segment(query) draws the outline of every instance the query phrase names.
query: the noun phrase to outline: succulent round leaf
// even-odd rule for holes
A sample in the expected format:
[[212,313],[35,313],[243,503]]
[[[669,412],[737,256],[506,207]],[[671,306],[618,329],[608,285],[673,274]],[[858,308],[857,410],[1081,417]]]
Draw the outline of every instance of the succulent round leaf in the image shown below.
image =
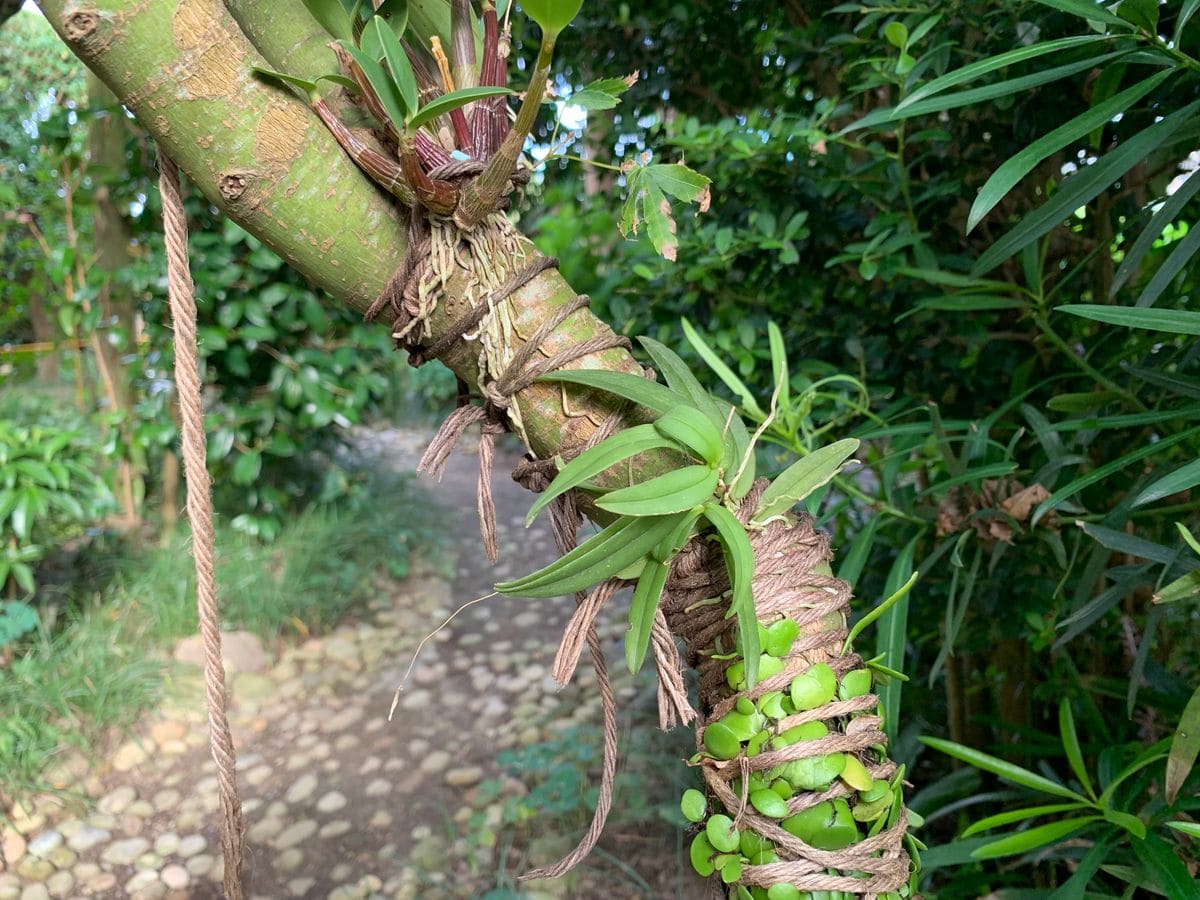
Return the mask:
[[709,842],[716,850],[726,853],[732,853],[738,849],[740,841],[740,831],[733,827],[733,823],[729,816],[722,814],[716,814],[708,818],[705,832]]

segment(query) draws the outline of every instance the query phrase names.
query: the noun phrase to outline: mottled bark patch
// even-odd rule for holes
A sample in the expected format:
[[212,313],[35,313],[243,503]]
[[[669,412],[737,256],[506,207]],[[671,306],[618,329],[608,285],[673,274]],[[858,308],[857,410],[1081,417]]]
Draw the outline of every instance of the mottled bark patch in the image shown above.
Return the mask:
[[255,126],[255,159],[272,167],[287,168],[299,157],[304,149],[309,120],[305,109],[298,104],[272,102]]
[[225,30],[225,8],[216,0],[180,0],[172,21],[172,34],[176,46],[185,53],[198,52],[198,56],[183,59],[182,88],[185,96],[191,99],[213,99],[229,96],[239,88],[242,72],[243,54],[236,36]]
[[212,40],[208,33],[218,27],[222,17],[225,13],[222,4],[216,0],[180,0],[172,22],[172,29],[174,41],[178,49],[182,51],[192,50]]
[[87,60],[96,59],[109,49],[113,41],[113,28],[111,16],[103,14],[91,5],[70,5],[63,12],[61,18],[62,32],[66,40],[76,48],[81,58]]

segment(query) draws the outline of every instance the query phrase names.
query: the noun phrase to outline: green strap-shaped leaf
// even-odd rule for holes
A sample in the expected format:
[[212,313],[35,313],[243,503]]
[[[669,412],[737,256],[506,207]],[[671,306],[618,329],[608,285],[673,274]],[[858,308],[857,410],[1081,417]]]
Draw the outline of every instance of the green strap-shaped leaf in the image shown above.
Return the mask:
[[1178,821],[1165,822],[1166,826],[1188,835],[1194,838],[1200,839],[1200,823]]
[[1153,603],[1161,605],[1173,603],[1192,598],[1200,598],[1200,569],[1197,569],[1169,583],[1156,591],[1152,599]]
[[623,517],[562,557],[529,576],[496,585],[497,592],[539,598],[560,596],[588,589],[613,576],[650,552],[678,523],[683,514],[637,518]]
[[658,449],[671,448],[678,449],[678,445],[664,437],[652,425],[646,424],[627,429],[612,436],[585,451],[565,465],[533,504],[526,517],[526,526],[530,525],[541,510],[557,497],[604,472],[613,466],[634,455]]
[[1050,804],[1005,811],[1001,813],[978,820],[970,824],[962,833],[962,837],[967,838],[995,828],[1032,819],[1043,815],[1047,815],[1087,808],[1086,804],[1079,802]]
[[1197,883],[1180,857],[1171,847],[1156,834],[1151,833],[1141,840],[1132,840],[1130,844],[1138,859],[1153,878],[1169,900],[1190,900],[1197,896]]
[[1087,798],[1065,786],[1014,764],[972,748],[947,740],[929,737],[920,737],[921,742],[932,748],[962,761],[976,768],[989,772],[1014,783],[1035,791],[1082,803],[1088,804]]
[[1154,482],[1141,491],[1131,505],[1135,508],[1161,499],[1168,496],[1187,490],[1200,484],[1200,459],[1184,465],[1168,475]]
[[315,81],[254,65],[250,70],[257,75],[290,86],[298,88],[304,92],[307,98],[315,93],[317,85]]
[[669,571],[669,566],[652,559],[642,571],[632,596],[630,610],[630,627],[625,639],[626,660],[630,672],[635,675],[642,666],[646,657],[658,606]]
[[1095,793],[1085,765],[1079,740],[1069,700],[1064,698],[1060,701],[1059,714],[1060,734],[1069,765],[1088,795],[1095,797]]
[[388,68],[405,106],[405,121],[408,122],[417,113],[419,102],[419,91],[411,64],[400,42],[392,28],[381,17],[374,17],[367,25],[367,29],[374,29],[376,38],[382,51]]
[[1174,74],[1174,70],[1166,70],[1146,79],[1053,130],[1004,162],[981,188],[971,208],[966,228],[968,234],[1016,184],[1038,164],[1052,154],[1107,123],[1117,114],[1123,113]]
[[821,448],[794,463],[777,476],[763,494],[758,507],[751,521],[754,525],[760,525],[787,512],[798,502],[833,479],[840,470],[843,464],[860,446],[859,439],[847,438]]
[[896,111],[900,112],[924,99],[932,97],[950,88],[967,83],[989,73],[1011,65],[1058,51],[1113,40],[1109,35],[1085,35],[1063,38],[1019,47],[1013,50],[980,60],[933,79],[915,90],[896,106]]
[[722,436],[710,417],[699,410],[691,407],[680,406],[664,414],[654,423],[654,427],[659,433],[683,446],[712,467],[716,467],[721,462],[723,454]]
[[742,406],[752,415],[761,420],[765,415],[759,407],[752,393],[742,380],[728,367],[703,339],[687,319],[683,319],[682,326],[686,337],[690,344],[712,370],[738,398]]
[[1056,307],[1057,311],[1065,312],[1093,320],[1122,326],[1190,335],[1200,335],[1200,312],[1181,310],[1140,309],[1131,307],[1090,304],[1067,304]]
[[1200,752],[1200,687],[1196,688],[1185,708],[1172,740],[1167,762],[1165,784],[1165,797],[1169,805],[1173,804],[1192,769]]
[[1176,191],[1164,200],[1133,244],[1127,251],[1114,277],[1110,290],[1110,296],[1114,296],[1134,273],[1145,256],[1161,236],[1166,226],[1174,222],[1180,212],[1191,198],[1200,190],[1200,177],[1195,170],[1180,185]]
[[1176,243],[1171,253],[1155,273],[1135,302],[1135,308],[1151,308],[1162,294],[1192,258],[1200,247],[1200,222],[1193,223],[1185,237]]
[[1035,0],[1043,5],[1087,20],[1117,26],[1129,30],[1129,23],[1110,12],[1103,6],[1094,0]]
[[1118,458],[1069,483],[1056,491],[1036,508],[1030,520],[1031,526],[1035,526],[1047,512],[1058,507],[1065,500],[1081,490],[1136,462],[1200,434],[1200,429],[1195,428],[1145,446],[1136,451]]
[[565,382],[598,389],[632,401],[659,413],[665,413],[680,403],[680,397],[668,388],[642,377],[627,373],[596,370],[560,370],[538,377],[539,382]]
[[501,95],[510,95],[515,92],[505,87],[495,87],[482,86],[459,89],[440,96],[424,106],[409,121],[410,128],[419,128],[438,117],[482,98]]
[[1012,834],[978,848],[970,855],[975,859],[984,860],[1025,853],[1042,846],[1056,842],[1079,830],[1090,823],[1100,820],[1100,816],[1093,815],[1072,818],[1049,823]]
[[839,135],[914,117],[985,102],[1007,96],[1062,79],[1099,66],[1118,57],[1128,55],[1128,51],[1118,50],[1005,81],[939,96],[917,102],[898,112],[894,107],[876,110],[842,129]]
[[638,484],[612,491],[596,501],[598,507],[614,514],[626,516],[658,516],[686,511],[711,499],[717,487],[719,474],[717,470],[706,465],[695,465],[677,469]]
[[675,529],[664,538],[651,552],[651,557],[660,562],[669,563],[674,557],[688,543],[702,511],[694,509],[683,516]]
[[754,553],[744,526],[729,510],[715,502],[704,506],[703,514],[707,521],[712,524],[722,545],[731,585],[731,598],[729,615],[736,616],[739,635],[739,652],[744,660],[746,685],[751,688],[757,681],[757,670],[761,653],[758,625],[753,602],[752,581],[755,564]]
[[772,370],[775,389],[778,393],[778,406],[784,409],[788,408],[790,390],[787,357],[782,333],[775,321],[768,321],[768,340],[772,362]]
[[1173,40],[1177,48],[1179,46],[1185,27],[1200,7],[1200,0],[1185,0],[1181,7],[1176,23]]
[[658,341],[647,336],[637,338],[665,379],[667,385],[698,410],[711,415],[718,415],[714,399],[698,380],[684,361],[670,348]]
[[1192,120],[1200,105],[1200,101],[1195,101],[1134,135],[1093,165],[1086,167],[1066,180],[1049,200],[999,239],[981,255],[973,270],[977,275],[986,272],[1055,228],[1079,208],[1092,200],[1135,165],[1142,161],[1153,151],[1164,144]]
[[405,125],[406,115],[405,101],[397,86],[378,62],[348,41],[340,41],[339,44],[350,54],[365,76],[369,85],[378,98],[383,109],[391,120],[397,131],[402,131]]

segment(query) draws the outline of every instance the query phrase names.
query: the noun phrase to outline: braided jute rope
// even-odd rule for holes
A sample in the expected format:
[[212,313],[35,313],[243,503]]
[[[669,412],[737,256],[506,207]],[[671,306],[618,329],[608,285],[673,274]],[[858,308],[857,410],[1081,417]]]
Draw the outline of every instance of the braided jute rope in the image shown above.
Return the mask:
[[168,273],[168,293],[174,330],[175,376],[181,411],[183,453],[186,485],[186,508],[191,528],[193,556],[196,574],[199,626],[204,648],[204,676],[211,751],[217,768],[220,808],[219,832],[224,863],[223,884],[227,900],[242,900],[243,832],[241,809],[236,780],[236,756],[225,710],[226,698],[219,617],[214,570],[214,534],[210,476],[207,471],[201,383],[198,367],[196,323],[197,314],[187,250],[187,225],[180,192],[178,169],[160,147],[158,155]]

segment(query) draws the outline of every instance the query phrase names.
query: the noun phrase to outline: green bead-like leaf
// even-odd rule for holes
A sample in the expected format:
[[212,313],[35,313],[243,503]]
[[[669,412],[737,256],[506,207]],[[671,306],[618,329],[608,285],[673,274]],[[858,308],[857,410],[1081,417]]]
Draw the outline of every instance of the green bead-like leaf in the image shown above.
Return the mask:
[[728,727],[716,721],[705,728],[703,738],[704,745],[709,754],[715,758],[723,760],[732,759],[741,752],[741,743]]
[[686,819],[692,822],[698,822],[703,820],[707,812],[707,800],[703,793],[695,789],[687,789],[681,797],[681,810]]
[[689,852],[690,861],[694,870],[702,877],[707,877],[713,874],[715,869],[711,861],[715,851],[704,832],[700,832],[693,840]]
[[740,836],[739,830],[733,827],[733,822],[727,815],[721,814],[710,816],[706,825],[706,833],[709,842],[716,850],[726,853],[731,853],[737,850],[739,846]]
[[751,793],[749,799],[751,804],[759,813],[770,818],[781,819],[788,815],[788,804],[776,791],[769,789],[756,791]]

